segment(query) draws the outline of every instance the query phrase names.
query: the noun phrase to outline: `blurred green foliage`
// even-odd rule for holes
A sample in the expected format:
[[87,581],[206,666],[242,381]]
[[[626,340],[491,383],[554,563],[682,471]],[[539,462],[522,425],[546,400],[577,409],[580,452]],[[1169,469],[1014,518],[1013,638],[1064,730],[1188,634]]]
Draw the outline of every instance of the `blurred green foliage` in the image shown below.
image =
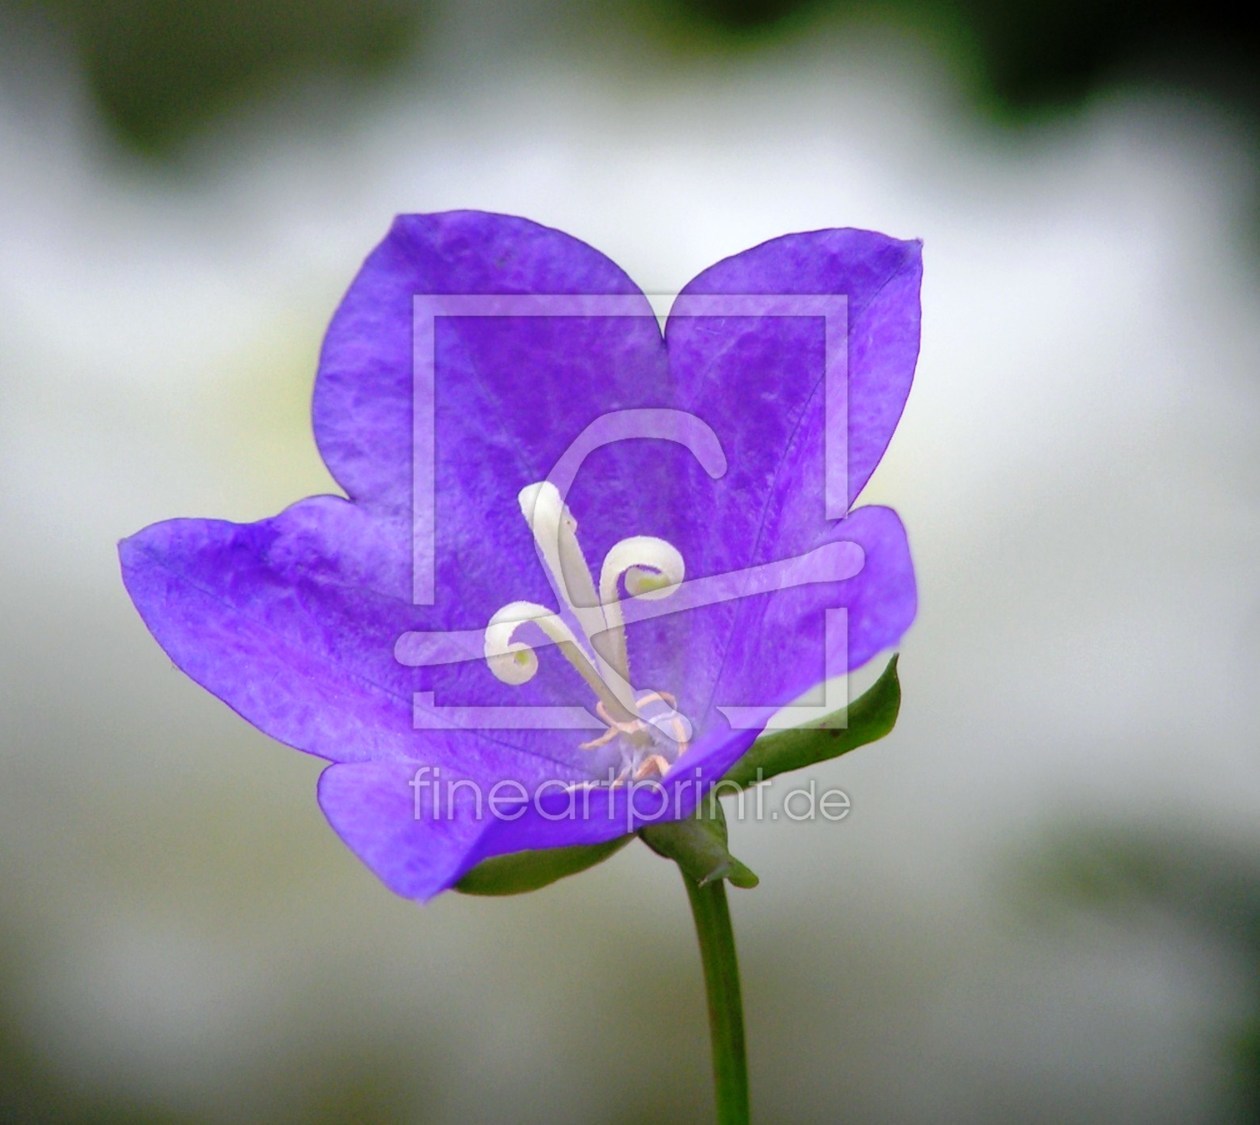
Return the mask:
[[423,9],[412,0],[167,0],[33,0],[71,36],[90,87],[105,120],[123,141],[143,151],[162,151],[217,114],[277,87],[295,76],[329,74],[357,81],[378,73],[412,49]]
[[[156,1091],[139,1087],[133,1072],[109,1076],[85,1074],[65,1056],[65,1042],[33,1042],[28,1029],[29,1015],[10,1001],[22,992],[18,979],[32,959],[31,950],[0,924],[0,1121],[6,1125],[43,1125],[50,1122],[72,1122],[78,1125],[189,1125],[193,1122],[259,1119],[241,1108],[240,1093],[227,1083],[213,1095],[204,1094],[196,1111],[171,1107]],[[302,1122],[317,1125],[348,1122],[398,1122],[418,1120],[417,1087],[423,1089],[426,1077],[413,1056],[416,1044],[402,1039],[385,1047],[372,1032],[333,1020],[307,1020],[311,1041],[279,1045],[272,1054],[259,1053],[256,1077],[267,1090],[274,1120]],[[246,1105],[258,1092],[253,1090],[245,1092]],[[284,1012],[282,1020],[302,1021]],[[84,1012],[85,1022],[95,1013]]]
[[[932,41],[973,84],[976,98],[1003,115],[1068,107],[1111,81],[1131,77],[1195,87],[1254,109],[1260,105],[1260,69],[1254,66],[1260,39],[1244,9],[1216,0],[1190,5],[1168,0],[1026,0],[1022,4],[995,0],[586,0],[526,7],[523,20],[555,25],[541,30],[563,40],[576,27],[594,28],[601,37],[666,39],[682,57],[727,46],[755,49],[779,34],[825,22],[887,23],[912,30]],[[359,83],[408,57],[423,32],[429,10],[460,0],[81,0],[9,0],[51,19],[69,36],[103,117],[121,141],[144,152],[163,154],[219,113],[301,76],[332,76]]]
[[11,935],[0,927],[0,1120],[8,1125],[38,1125],[43,1122],[58,1121],[107,1125],[126,1122],[130,1125],[176,1125],[180,1117],[119,1092],[84,1089],[71,1082],[28,1040],[20,1013],[12,1010],[7,1002],[17,991],[18,962],[9,941]]
[[975,73],[976,95],[1002,113],[1019,113],[1069,106],[1111,82],[1127,78],[1163,80],[1205,89],[1211,94],[1260,106],[1260,70],[1254,64],[1260,45],[1257,24],[1244,6],[1212,0],[1193,5],[1169,0],[896,0],[645,0],[662,18],[673,21],[686,34],[713,32],[751,43],[777,31],[824,19],[889,23],[918,31],[935,42],[961,68]]
[[[1142,911],[1155,910],[1197,930],[1215,946],[1230,950],[1242,965],[1260,964],[1260,857],[1245,845],[1236,847],[1214,837],[1169,836],[1116,827],[1100,828],[1045,838],[1024,870],[1025,900],[1039,913],[1060,904],[1106,915],[1121,921],[1141,916]],[[1235,1104],[1241,1120],[1260,1120],[1260,982],[1255,982],[1247,999],[1251,1013],[1240,1023],[1222,1031],[1221,1042],[1233,1075]]]

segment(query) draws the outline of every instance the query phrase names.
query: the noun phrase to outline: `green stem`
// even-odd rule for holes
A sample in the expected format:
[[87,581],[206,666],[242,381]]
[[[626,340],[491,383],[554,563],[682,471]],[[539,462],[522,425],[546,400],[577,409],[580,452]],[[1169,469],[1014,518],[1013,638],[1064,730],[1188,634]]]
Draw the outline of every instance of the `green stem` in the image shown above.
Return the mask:
[[719,1125],[745,1125],[749,1120],[749,1096],[740,981],[733,933],[723,878],[716,878],[702,886],[683,873],[699,940],[707,997],[718,1119]]

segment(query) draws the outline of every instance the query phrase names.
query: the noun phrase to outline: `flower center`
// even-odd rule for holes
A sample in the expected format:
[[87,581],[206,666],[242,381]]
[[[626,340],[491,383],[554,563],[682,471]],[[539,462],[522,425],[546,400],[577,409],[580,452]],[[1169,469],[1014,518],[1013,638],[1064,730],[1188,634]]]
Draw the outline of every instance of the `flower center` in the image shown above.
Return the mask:
[[536,650],[516,635],[525,624],[532,623],[556,646],[596,695],[595,712],[608,729],[601,735],[580,745],[584,749],[614,748],[613,783],[664,774],[685,750],[691,735],[691,723],[678,711],[676,697],[663,690],[638,690],[632,685],[621,590],[630,598],[653,600],[671,596],[683,581],[685,568],[681,554],[666,540],[648,536],[633,536],[619,541],[606,553],[597,586],[576,538],[577,524],[555,486],[545,480],[523,488],[517,498],[544,563],[554,593],[576,628],[560,613],[533,602],[513,601],[494,614],[485,630],[485,659],[492,673],[505,684],[520,685],[532,679],[539,669]]

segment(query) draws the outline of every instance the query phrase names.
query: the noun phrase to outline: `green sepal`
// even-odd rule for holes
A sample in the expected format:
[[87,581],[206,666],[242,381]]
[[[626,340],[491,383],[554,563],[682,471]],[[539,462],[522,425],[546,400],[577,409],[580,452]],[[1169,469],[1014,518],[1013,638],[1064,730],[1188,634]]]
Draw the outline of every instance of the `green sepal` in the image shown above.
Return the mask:
[[696,814],[684,820],[661,823],[641,829],[639,834],[647,845],[658,854],[677,863],[685,876],[702,888],[715,880],[725,879],[740,888],[753,888],[760,880],[749,868],[730,854],[727,847],[727,829],[720,803],[715,800],[704,800]]
[[579,873],[606,860],[628,843],[634,837],[627,835],[601,844],[572,846],[549,849],[527,850],[484,860],[469,871],[455,886],[456,891],[472,895],[500,896],[524,893],[539,889],[568,876]]
[[879,739],[892,731],[899,713],[901,694],[897,670],[898,656],[894,655],[881,675],[871,688],[851,704],[815,722],[761,736],[732,767],[718,784],[717,791],[721,794],[737,791],[783,773],[835,758],[856,748]]

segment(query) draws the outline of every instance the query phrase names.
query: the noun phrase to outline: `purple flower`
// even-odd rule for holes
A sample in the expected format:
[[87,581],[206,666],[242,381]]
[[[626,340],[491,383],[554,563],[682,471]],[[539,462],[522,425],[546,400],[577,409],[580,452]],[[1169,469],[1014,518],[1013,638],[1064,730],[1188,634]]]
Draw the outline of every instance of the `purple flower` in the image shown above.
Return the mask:
[[681,293],[663,335],[645,297],[616,265],[580,240],[515,217],[461,212],[400,217],[364,265],[333,318],[321,355],[312,410],[321,455],[349,498],[317,495],[253,525],[192,518],[154,524],[119,545],[125,584],[148,627],[179,668],[273,738],[328,760],[317,796],[344,842],[397,894],[427,900],[484,859],[529,849],[609,841],[659,817],[683,817],[749,746],[772,710],[895,643],[914,618],[917,595],[903,526],[889,508],[849,508],[884,452],[906,400],[918,351],[920,246],[871,232],[833,229],[778,238],[709,267]]

